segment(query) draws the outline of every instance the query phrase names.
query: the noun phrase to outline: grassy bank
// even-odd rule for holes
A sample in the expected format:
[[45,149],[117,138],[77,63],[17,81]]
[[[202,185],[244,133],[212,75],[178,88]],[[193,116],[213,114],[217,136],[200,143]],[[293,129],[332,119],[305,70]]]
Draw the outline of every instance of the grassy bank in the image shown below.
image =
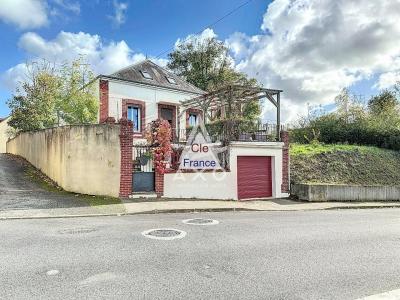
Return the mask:
[[290,149],[291,161],[291,179],[292,183],[330,183],[349,184],[372,185],[400,185],[400,152],[375,147],[333,144],[331,145],[320,144],[316,145],[292,144]]

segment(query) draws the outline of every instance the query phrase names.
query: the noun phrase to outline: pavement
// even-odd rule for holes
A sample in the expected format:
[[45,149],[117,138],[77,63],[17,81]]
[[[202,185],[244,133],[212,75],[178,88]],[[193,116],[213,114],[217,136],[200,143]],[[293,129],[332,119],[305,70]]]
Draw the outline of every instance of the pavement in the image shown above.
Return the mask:
[[8,155],[0,154],[0,219],[42,218],[98,216],[106,216],[132,214],[178,212],[221,211],[238,211],[243,210],[266,211],[294,211],[357,208],[367,208],[400,207],[400,202],[330,202],[320,203],[300,202],[287,199],[278,199],[254,201],[237,201],[199,200],[191,199],[187,200],[177,199],[133,199],[123,200],[121,204],[116,204],[92,206],[80,200],[72,194],[54,192],[46,190],[36,182],[31,180],[27,174],[27,164],[17,158]]
[[241,211],[245,210],[254,211],[297,211],[318,210],[341,209],[348,209],[400,207],[400,202],[369,202],[351,203],[343,202],[311,203],[299,202],[286,199],[277,199],[275,200],[253,201],[240,202],[238,201],[223,201],[211,200],[207,201],[195,200],[171,200],[165,201],[161,200],[157,200],[106,205],[94,206],[82,206],[66,208],[30,209],[0,210],[0,219],[49,218],[74,217],[99,216],[108,216],[138,214],[169,213],[172,212],[191,212],[214,211]]
[[[255,211],[134,215],[114,217],[7,220],[0,221],[0,299],[222,299],[336,299],[342,300],[363,299],[397,299],[400,282],[400,209],[364,209],[356,210],[280,211],[268,212]],[[175,228],[186,232],[185,238],[172,240],[158,240],[145,238],[141,233],[151,228]],[[207,226],[184,225],[183,220],[194,217],[218,220],[220,224]]]

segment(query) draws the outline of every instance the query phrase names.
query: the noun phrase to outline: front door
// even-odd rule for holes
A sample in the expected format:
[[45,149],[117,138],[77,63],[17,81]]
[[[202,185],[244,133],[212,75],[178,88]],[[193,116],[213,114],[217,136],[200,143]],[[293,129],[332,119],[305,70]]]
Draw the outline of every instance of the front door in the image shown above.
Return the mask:
[[169,122],[171,127],[173,126],[173,109],[171,108],[161,108],[160,113],[160,118],[168,121]]
[[172,129],[172,139],[174,140],[176,136],[176,127],[177,129],[176,122],[176,117],[177,119],[176,113],[177,109],[176,106],[164,104],[159,104],[159,116],[157,116],[161,119],[167,120],[169,123]]

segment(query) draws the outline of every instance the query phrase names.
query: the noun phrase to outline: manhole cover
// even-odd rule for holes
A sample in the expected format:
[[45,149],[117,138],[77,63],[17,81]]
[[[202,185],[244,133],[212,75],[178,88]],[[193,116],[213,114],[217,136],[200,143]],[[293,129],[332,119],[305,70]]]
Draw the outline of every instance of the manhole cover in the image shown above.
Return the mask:
[[142,232],[142,235],[148,238],[164,240],[167,240],[180,239],[186,236],[186,232],[181,230],[169,228],[159,228],[157,229],[153,229],[147,230]]
[[194,219],[188,219],[181,221],[185,224],[194,225],[214,225],[219,224],[219,221],[211,219],[196,218]]
[[79,234],[88,233],[96,231],[96,229],[94,228],[73,228],[71,229],[66,229],[58,231],[59,234]]

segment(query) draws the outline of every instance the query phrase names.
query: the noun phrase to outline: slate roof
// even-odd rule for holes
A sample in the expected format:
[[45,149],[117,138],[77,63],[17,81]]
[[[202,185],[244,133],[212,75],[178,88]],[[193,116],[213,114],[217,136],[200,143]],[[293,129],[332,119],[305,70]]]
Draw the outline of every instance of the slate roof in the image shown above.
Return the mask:
[[[149,60],[145,60],[145,61],[129,66],[118,71],[106,77],[118,79],[144,84],[177,90],[191,93],[200,94],[205,94],[206,92],[185,81],[185,80],[163,68],[153,62]],[[153,79],[146,79],[142,74],[143,71],[149,73]],[[173,78],[176,84],[172,83],[168,81],[167,77]]]

